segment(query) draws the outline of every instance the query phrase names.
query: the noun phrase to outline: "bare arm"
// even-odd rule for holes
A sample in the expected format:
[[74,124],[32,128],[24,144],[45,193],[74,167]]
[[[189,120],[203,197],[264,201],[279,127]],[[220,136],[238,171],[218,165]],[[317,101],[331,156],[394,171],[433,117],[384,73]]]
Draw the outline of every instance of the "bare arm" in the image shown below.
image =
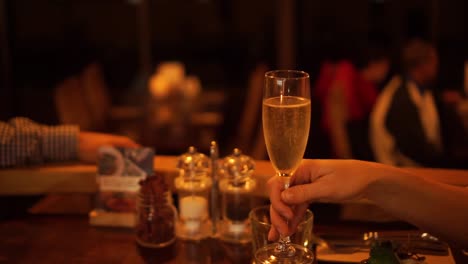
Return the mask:
[[[392,214],[442,238],[466,247],[468,243],[468,229],[466,225],[468,218],[468,189],[442,183],[420,174],[426,174],[426,170],[410,169],[403,169],[381,164],[352,160],[306,160],[293,177],[293,186],[282,192],[281,184],[273,178],[270,182],[272,207],[271,214],[273,223],[276,228],[270,232],[270,239],[276,238],[278,229],[282,233],[290,233],[294,231],[294,225],[288,227],[284,219],[291,219],[291,223],[295,223],[303,208],[310,202],[318,201],[341,202],[352,199],[365,198]],[[431,177],[437,177],[437,175],[445,175],[446,170],[435,170],[430,173]],[[468,178],[468,172],[464,173]]]
[[[468,246],[468,229],[467,225],[468,217],[468,189],[450,185],[435,181],[429,177],[444,176],[443,171],[439,170],[424,176],[412,175],[406,170],[397,170],[389,169],[387,173],[383,173],[376,177],[375,181],[370,184],[366,197],[385,210],[397,217],[414,224],[420,228],[444,239],[464,246]],[[468,177],[468,173],[465,172],[465,177]]]
[[77,126],[71,125],[47,126],[36,123],[27,118],[21,117],[11,119],[8,123],[0,121],[0,167],[22,166],[28,164],[39,164],[45,162],[52,162],[73,160],[77,158],[77,150],[79,130]]
[[421,168],[405,168],[405,170],[413,174],[421,176],[421,177],[450,185],[464,187],[468,187],[468,173],[466,170],[446,169]]
[[79,160],[83,162],[92,163],[96,162],[98,158],[97,155],[99,148],[104,145],[108,145],[118,147],[139,147],[139,145],[129,138],[127,137],[109,134],[98,133],[92,132],[80,132],[78,137],[79,141],[78,148],[78,156]]

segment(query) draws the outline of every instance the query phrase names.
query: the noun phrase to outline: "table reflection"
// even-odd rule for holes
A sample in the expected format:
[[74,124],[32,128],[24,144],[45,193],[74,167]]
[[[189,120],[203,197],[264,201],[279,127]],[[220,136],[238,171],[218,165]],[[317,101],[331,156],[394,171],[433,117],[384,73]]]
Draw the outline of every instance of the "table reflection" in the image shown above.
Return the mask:
[[146,248],[136,245],[138,253],[146,263],[173,263],[196,264],[225,263],[228,264],[246,263],[250,263],[252,259],[252,251],[250,243],[240,244],[229,243],[217,240],[218,239],[207,239],[199,241],[178,240],[173,244],[164,248],[154,249]]

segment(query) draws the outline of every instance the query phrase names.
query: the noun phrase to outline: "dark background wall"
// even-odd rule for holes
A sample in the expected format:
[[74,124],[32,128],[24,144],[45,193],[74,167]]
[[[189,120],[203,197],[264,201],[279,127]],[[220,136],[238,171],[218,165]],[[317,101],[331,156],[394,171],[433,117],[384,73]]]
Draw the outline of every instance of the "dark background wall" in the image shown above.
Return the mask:
[[[53,123],[57,121],[54,112],[52,96],[53,87],[61,80],[80,71],[87,63],[96,60],[102,64],[108,84],[116,101],[134,84],[141,70],[139,56],[138,10],[135,1],[113,0],[1,0],[2,69],[1,114],[2,119],[17,115],[25,115],[42,122]],[[305,69],[315,76],[322,60],[332,57],[352,57],[358,44],[373,35],[384,36],[392,53],[396,70],[398,70],[398,53],[405,40],[413,36],[421,36],[433,41],[438,45],[441,56],[441,86],[461,89],[463,74],[463,62],[466,58],[466,5],[464,0],[371,0],[342,0],[320,1],[296,0],[294,4],[295,55],[298,68]],[[276,62],[275,28],[279,13],[275,4],[267,0],[252,1],[246,0],[150,0],[148,6],[150,32],[151,62],[153,66],[164,60],[179,60],[185,63],[189,72],[199,75],[205,87],[229,89],[232,93],[241,93],[235,89],[245,86],[249,72],[258,61],[267,61],[273,68]]]

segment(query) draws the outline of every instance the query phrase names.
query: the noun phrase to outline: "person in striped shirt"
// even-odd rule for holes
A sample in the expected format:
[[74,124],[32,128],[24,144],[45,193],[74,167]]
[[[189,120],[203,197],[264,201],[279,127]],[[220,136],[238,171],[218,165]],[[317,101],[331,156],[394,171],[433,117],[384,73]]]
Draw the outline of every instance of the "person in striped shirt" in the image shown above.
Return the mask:
[[27,118],[21,117],[17,117],[5,122],[0,121],[0,168],[19,166],[43,164],[53,162],[78,161],[88,163],[96,162],[98,148],[103,145],[109,145],[123,147],[138,147],[138,144],[129,138],[122,136],[100,133],[80,131],[79,127],[75,125],[66,125],[48,126],[37,123]]

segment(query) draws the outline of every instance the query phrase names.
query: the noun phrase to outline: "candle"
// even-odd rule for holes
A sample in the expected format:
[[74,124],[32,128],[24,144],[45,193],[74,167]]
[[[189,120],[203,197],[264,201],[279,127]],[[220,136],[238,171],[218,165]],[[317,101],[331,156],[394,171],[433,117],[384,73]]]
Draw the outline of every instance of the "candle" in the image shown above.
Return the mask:
[[186,196],[181,199],[179,209],[180,207],[180,217],[185,221],[184,229],[190,232],[196,232],[200,227],[202,221],[206,219],[208,214],[207,207],[207,199],[201,196]]
[[180,201],[179,207],[180,211],[180,217],[185,220],[202,220],[206,219],[208,215],[207,206],[207,199],[201,196],[185,196],[187,197],[183,197]]
[[240,223],[231,223],[229,226],[229,231],[232,233],[238,234],[244,232],[245,230],[246,225],[242,222]]

